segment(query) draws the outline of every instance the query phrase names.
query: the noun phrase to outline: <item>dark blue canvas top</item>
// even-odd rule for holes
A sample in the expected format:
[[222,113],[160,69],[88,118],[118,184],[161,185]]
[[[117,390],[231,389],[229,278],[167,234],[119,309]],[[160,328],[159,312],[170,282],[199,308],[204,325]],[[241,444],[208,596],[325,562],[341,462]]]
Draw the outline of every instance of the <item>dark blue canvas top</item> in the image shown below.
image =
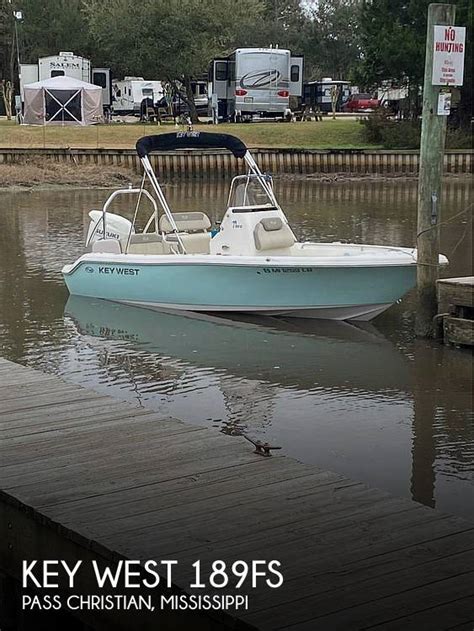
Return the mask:
[[232,152],[235,157],[239,158],[243,158],[248,149],[241,140],[234,136],[227,134],[211,133],[196,131],[179,131],[179,132],[146,136],[139,139],[136,144],[136,149],[140,159],[153,152],[160,151],[169,151],[179,149],[203,149],[220,148],[227,149]]

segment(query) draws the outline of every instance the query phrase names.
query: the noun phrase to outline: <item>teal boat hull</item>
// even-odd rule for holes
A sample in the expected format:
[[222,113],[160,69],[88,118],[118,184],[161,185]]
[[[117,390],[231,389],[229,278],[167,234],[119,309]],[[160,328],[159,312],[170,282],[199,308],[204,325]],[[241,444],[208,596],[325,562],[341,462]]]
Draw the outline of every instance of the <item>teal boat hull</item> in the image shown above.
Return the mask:
[[92,297],[150,307],[209,312],[231,311],[277,315],[279,314],[338,319],[354,319],[369,320],[395,302],[414,286],[416,278],[416,265],[323,266],[234,264],[223,262],[201,263],[197,261],[152,263],[108,261],[102,262],[92,260],[87,255],[63,271],[65,282],[71,295]]

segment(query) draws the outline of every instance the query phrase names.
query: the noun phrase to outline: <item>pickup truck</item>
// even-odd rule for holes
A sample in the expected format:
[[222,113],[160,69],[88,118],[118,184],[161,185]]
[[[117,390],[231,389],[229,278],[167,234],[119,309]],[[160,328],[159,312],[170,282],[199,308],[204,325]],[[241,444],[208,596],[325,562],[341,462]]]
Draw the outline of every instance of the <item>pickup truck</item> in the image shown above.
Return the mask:
[[352,94],[347,101],[343,107],[343,112],[358,112],[376,109],[380,104],[379,99],[373,98],[370,94],[362,93]]

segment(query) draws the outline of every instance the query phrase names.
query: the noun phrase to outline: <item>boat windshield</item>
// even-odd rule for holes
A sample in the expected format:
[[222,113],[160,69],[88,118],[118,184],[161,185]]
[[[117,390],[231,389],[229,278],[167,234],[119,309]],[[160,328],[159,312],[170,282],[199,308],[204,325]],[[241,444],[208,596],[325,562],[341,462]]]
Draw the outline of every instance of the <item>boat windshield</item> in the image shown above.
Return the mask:
[[229,194],[228,207],[249,209],[275,208],[275,201],[271,198],[262,181],[263,178],[267,186],[272,190],[273,186],[271,177],[267,175],[261,176],[251,174],[234,177],[232,181]]

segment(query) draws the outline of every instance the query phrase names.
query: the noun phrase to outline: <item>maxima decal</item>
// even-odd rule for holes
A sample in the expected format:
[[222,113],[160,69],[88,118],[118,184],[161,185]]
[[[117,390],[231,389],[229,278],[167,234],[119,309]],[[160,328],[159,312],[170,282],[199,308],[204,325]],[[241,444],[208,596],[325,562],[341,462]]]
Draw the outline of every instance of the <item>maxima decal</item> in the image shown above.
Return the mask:
[[267,70],[248,73],[241,78],[239,83],[240,83],[241,88],[257,90],[265,89],[273,86],[275,88],[277,83],[279,87],[288,87],[288,80],[282,79],[280,71],[273,69],[271,70]]

